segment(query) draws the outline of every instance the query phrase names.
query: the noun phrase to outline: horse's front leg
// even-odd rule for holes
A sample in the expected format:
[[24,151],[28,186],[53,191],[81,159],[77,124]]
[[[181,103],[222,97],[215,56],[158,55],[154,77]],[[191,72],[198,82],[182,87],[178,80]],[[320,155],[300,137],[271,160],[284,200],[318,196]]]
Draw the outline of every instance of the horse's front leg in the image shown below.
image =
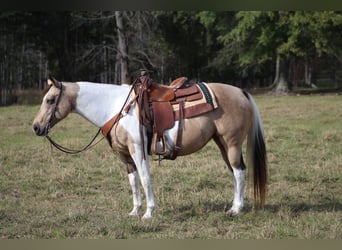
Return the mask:
[[142,203],[142,199],[140,189],[140,183],[139,178],[134,161],[133,160],[129,155],[120,154],[121,159],[126,165],[128,176],[129,182],[132,190],[133,202],[133,208],[131,212],[128,214],[131,216],[138,216],[139,214],[139,210],[141,207]]
[[150,174],[148,158],[148,156],[146,153],[144,158],[143,153],[139,144],[135,144],[137,145],[134,145],[134,150],[131,155],[135,163],[140,179],[140,181],[143,187],[145,193],[147,206],[146,211],[142,218],[143,219],[147,219],[152,218],[152,213],[155,207],[155,203],[153,194],[152,190]]
[[140,191],[139,186],[140,182],[139,181],[139,177],[137,171],[135,171],[133,172],[128,174],[129,182],[132,189],[133,203],[133,208],[131,212],[128,214],[131,216],[138,216],[139,214],[139,209],[140,209],[142,204],[142,200]]

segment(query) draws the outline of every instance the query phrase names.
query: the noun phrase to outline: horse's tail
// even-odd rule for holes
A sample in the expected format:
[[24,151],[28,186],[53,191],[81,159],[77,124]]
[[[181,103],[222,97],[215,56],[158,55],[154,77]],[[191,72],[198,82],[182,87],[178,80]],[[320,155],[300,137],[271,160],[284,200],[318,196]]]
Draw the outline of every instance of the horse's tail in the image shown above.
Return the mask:
[[264,132],[262,123],[258,108],[253,98],[250,94],[246,93],[246,95],[252,105],[253,111],[253,118],[251,126],[249,132],[247,140],[247,165],[252,172],[253,179],[254,201],[255,205],[259,204],[262,208],[265,203],[266,194],[267,190],[267,158],[265,141],[264,136]]

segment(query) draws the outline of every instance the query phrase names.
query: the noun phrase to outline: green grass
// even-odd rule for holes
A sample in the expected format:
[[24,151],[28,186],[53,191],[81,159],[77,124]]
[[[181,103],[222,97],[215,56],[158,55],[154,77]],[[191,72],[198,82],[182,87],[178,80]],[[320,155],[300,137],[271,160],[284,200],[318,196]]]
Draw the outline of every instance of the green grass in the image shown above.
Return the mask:
[[[232,199],[232,177],[226,168],[214,143],[210,143],[198,153],[184,157],[180,157],[175,161],[162,161],[160,167],[155,161],[151,162],[152,183],[157,205],[153,220],[145,222],[127,215],[132,205],[131,193],[126,172],[105,141],[89,151],[76,155],[67,155],[50,148],[46,139],[35,136],[31,130],[31,123],[39,106],[13,106],[0,108],[0,238],[31,238],[35,239],[58,238],[125,238],[132,239],[143,238],[154,239],[158,238],[179,239],[185,238],[220,239],[280,239],[297,238],[320,239],[342,239],[342,134],[341,130],[342,112],[342,96],[329,96],[289,96],[279,97],[259,96],[255,99],[259,106],[265,129],[269,164],[269,190],[265,209],[256,211],[252,209],[252,193],[247,190],[246,207],[239,217],[233,218],[226,216],[224,208]],[[97,129],[77,115],[71,115],[52,130],[51,136],[64,145],[78,147],[88,142]]]

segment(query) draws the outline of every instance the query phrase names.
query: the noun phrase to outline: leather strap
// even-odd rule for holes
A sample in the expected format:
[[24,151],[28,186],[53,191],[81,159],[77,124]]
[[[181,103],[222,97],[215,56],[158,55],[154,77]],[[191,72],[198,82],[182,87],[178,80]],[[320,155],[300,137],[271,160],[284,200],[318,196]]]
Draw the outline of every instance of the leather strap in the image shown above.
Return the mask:
[[107,137],[110,131],[113,127],[124,115],[123,114],[123,110],[125,114],[127,114],[131,106],[135,101],[137,97],[136,95],[130,102],[129,102],[127,106],[125,106],[134,88],[135,84],[133,84],[123,105],[119,113],[118,113],[108,121],[102,126],[101,131],[104,137]]
[[117,122],[123,117],[122,113],[119,113],[117,114],[113,117],[102,127],[101,131],[104,137],[107,137],[108,134],[116,122]]
[[185,100],[181,100],[179,103],[179,119],[177,135],[175,145],[173,148],[169,157],[170,160],[175,160],[178,155],[179,150],[180,152],[181,147],[181,143],[183,131],[184,121],[184,108]]

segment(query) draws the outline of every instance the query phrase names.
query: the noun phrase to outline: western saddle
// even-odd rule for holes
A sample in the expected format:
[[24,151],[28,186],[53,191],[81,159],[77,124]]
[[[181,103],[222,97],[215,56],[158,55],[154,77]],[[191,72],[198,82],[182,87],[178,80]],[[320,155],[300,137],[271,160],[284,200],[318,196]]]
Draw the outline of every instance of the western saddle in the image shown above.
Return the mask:
[[[155,83],[149,76],[145,75],[140,77],[136,80],[134,89],[139,109],[139,120],[140,124],[145,126],[147,133],[149,154],[161,155],[166,159],[174,160],[177,156],[180,149],[183,129],[183,122],[184,118],[188,118],[213,110],[214,108],[212,97],[207,87],[202,83],[195,84],[188,82],[186,77],[180,77],[175,80],[168,86]],[[171,129],[178,119],[178,129],[175,144],[168,142],[164,134],[165,130]],[[142,141],[144,139],[141,126],[140,133]],[[204,102],[198,101],[204,98]],[[192,102],[197,104],[191,104]]]

